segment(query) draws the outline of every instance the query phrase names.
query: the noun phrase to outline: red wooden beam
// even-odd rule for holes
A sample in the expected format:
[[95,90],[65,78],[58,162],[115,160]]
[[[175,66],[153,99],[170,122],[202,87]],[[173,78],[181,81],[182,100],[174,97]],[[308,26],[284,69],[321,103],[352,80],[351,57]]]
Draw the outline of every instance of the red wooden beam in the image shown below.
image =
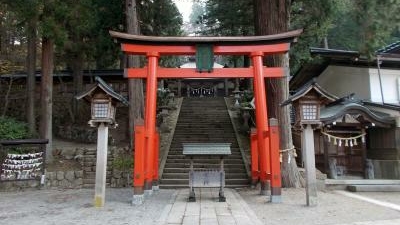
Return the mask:
[[[202,73],[196,72],[196,69],[192,68],[163,68],[159,67],[157,70],[157,78],[253,78],[253,68],[218,68],[214,69],[212,73]],[[142,68],[131,68],[125,69],[124,76],[127,78],[147,78],[147,67]],[[263,67],[263,73],[264,77],[283,77],[285,74],[285,69],[281,67]]]
[[[194,55],[196,52],[196,48],[194,44],[180,45],[153,45],[133,44],[121,43],[121,49],[128,54],[145,55],[150,52],[157,52],[161,55]],[[276,43],[278,44],[252,45],[214,45],[214,55],[248,55],[252,52],[262,52],[266,55],[272,54],[283,53],[289,51],[290,47],[290,43]]]

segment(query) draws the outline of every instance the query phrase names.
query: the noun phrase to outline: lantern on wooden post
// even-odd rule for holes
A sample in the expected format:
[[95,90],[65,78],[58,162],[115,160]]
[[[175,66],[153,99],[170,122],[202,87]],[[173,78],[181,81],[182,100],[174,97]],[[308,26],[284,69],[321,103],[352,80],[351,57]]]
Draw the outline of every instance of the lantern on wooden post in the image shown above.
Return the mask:
[[98,127],[97,150],[96,170],[95,193],[94,203],[95,207],[103,207],[105,200],[105,193],[107,158],[108,136],[108,127],[116,128],[117,124],[115,119],[116,107],[119,102],[128,105],[127,100],[122,96],[118,94],[100,78],[96,76],[95,81],[97,82],[87,90],[77,95],[75,99],[84,99],[91,104],[91,118],[88,123],[93,127]]
[[307,206],[313,206],[317,204],[317,191],[314,146],[314,129],[321,127],[320,114],[320,107],[322,103],[335,100],[337,98],[331,95],[324,90],[313,80],[296,91],[289,99],[282,103],[283,106],[290,104],[294,105],[295,115],[294,127],[302,129],[302,154],[305,165],[306,177],[306,202]]
[[305,125],[309,124],[311,125],[320,124],[320,105],[319,100],[316,96],[310,95],[306,95],[293,102],[296,114],[296,119],[295,123],[299,125]]

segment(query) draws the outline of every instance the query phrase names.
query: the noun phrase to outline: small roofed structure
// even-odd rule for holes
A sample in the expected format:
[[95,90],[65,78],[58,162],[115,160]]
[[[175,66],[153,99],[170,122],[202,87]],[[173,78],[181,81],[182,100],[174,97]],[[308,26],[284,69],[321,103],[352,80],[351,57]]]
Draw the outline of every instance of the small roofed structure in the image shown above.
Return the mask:
[[[320,120],[320,108],[325,105],[338,99],[339,98],[331,94],[326,91],[316,83],[314,79],[305,85],[300,88],[291,96],[285,101],[280,105],[284,106],[289,104],[293,104],[294,108],[299,109],[295,111],[295,116],[294,120],[296,129],[303,123],[307,123],[307,120],[313,120],[313,122],[319,122],[314,120]],[[300,109],[304,109],[307,108],[309,115],[311,113],[314,115],[314,119],[310,117],[306,117],[301,111],[304,111],[306,114],[305,110],[299,110]],[[314,112],[309,111],[313,110]]]
[[117,93],[105,82],[99,77],[95,77],[95,82],[91,87],[86,90],[75,96],[77,100],[83,99],[87,102],[91,104],[91,119],[88,123],[92,126],[96,126],[97,123],[107,123],[112,126],[117,126],[115,120],[116,106],[119,102],[125,105],[129,105],[128,101],[121,95]]
[[[357,176],[367,178],[373,178],[373,172],[369,171],[366,140],[368,137],[368,129],[383,128],[388,128],[394,126],[395,120],[390,115],[372,110],[365,105],[362,101],[354,98],[354,93],[342,98],[336,97],[325,90],[313,80],[312,80],[297,90],[289,99],[282,103],[283,106],[291,103],[298,104],[299,100],[319,99],[320,106],[319,119],[321,126],[314,131],[315,155],[316,167],[324,173],[328,174],[330,178],[337,178],[349,176]],[[296,149],[301,149],[301,140],[298,120],[295,120],[293,135]],[[300,116],[298,111],[295,116]]]

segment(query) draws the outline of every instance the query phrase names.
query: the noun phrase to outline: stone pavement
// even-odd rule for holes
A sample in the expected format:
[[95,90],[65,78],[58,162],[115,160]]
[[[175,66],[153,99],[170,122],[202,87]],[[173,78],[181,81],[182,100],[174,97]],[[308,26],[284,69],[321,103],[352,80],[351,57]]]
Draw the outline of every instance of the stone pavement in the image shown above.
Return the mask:
[[197,224],[212,225],[216,224],[225,225],[232,225],[236,224],[245,225],[247,224],[252,225],[256,225],[263,224],[257,217],[238,193],[233,189],[224,189],[225,192],[226,202],[218,202],[218,189],[214,188],[204,188],[200,189],[195,189],[196,197],[197,202],[188,202],[187,200],[189,193],[189,189],[181,189],[176,191],[169,204],[164,209],[158,222],[158,224],[179,224],[188,225]]
[[153,195],[146,197],[144,204],[139,206],[130,205],[132,198],[132,188],[108,188],[106,192],[106,202],[103,208],[93,208],[94,189],[58,189],[28,190],[16,192],[0,192],[0,225],[97,225],[101,224],[114,225],[189,224],[248,224],[289,225],[400,225],[400,194],[395,192],[391,193],[351,193],[343,191],[326,191],[318,193],[318,205],[314,207],[305,207],[305,189],[282,189],[282,203],[274,204],[268,202],[268,196],[259,196],[259,189],[248,188],[238,189],[225,189],[226,202],[218,202],[218,189],[206,189],[196,190],[197,202],[187,202],[189,188],[176,190],[170,189],[162,189],[153,193]]
[[400,223],[400,219],[395,219],[393,220],[386,220],[372,221],[362,222],[358,222],[342,224],[335,224],[338,225],[399,225]]

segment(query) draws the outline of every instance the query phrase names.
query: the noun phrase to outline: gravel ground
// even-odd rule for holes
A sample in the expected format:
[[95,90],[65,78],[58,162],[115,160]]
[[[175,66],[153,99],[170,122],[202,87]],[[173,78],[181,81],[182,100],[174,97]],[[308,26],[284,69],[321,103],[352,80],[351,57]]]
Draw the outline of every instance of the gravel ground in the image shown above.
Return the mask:
[[148,198],[142,206],[132,206],[130,202],[132,198],[132,189],[107,189],[105,207],[100,209],[93,207],[93,203],[94,190],[89,189],[73,190],[42,190],[18,192],[11,193],[7,192],[0,193],[0,225],[56,225],[64,225],[81,224],[90,225],[105,224],[109,225],[138,224],[154,224],[161,214],[163,209],[167,205],[174,194],[176,190],[161,190],[156,194]]
[[[132,206],[130,202],[132,198],[132,188],[116,189],[108,188],[106,194],[105,208],[97,209],[92,206],[94,190],[90,189],[70,190],[36,190],[16,192],[0,192],[0,225],[50,225],[54,224],[61,225],[83,224],[90,225],[105,224],[109,225],[138,224],[155,224],[164,213],[166,207],[177,194],[177,190],[160,190],[146,200],[142,206]],[[305,207],[305,189],[283,189],[282,197],[283,202],[279,204],[272,204],[267,202],[268,198],[258,195],[259,191],[255,189],[245,188],[237,191],[255,214],[264,224],[273,225],[317,225],[352,224],[356,222],[373,221],[377,225],[383,220],[393,220],[400,221],[400,211],[395,210],[349,197],[334,191],[318,192],[318,207]],[[355,193],[358,195],[395,204],[400,204],[400,193],[380,193],[374,192],[372,193]]]
[[[334,191],[318,192],[318,206],[314,207],[306,207],[305,189],[283,189],[282,196],[282,203],[278,204],[267,203],[268,198],[258,195],[259,191],[254,189],[246,189],[238,190],[241,196],[254,211],[257,216],[264,224],[273,225],[324,225],[359,222],[383,220],[400,219],[400,212],[395,210],[365,202],[360,200],[344,196]],[[400,194],[393,192],[391,193],[363,193],[360,195],[382,201],[400,204]]]

